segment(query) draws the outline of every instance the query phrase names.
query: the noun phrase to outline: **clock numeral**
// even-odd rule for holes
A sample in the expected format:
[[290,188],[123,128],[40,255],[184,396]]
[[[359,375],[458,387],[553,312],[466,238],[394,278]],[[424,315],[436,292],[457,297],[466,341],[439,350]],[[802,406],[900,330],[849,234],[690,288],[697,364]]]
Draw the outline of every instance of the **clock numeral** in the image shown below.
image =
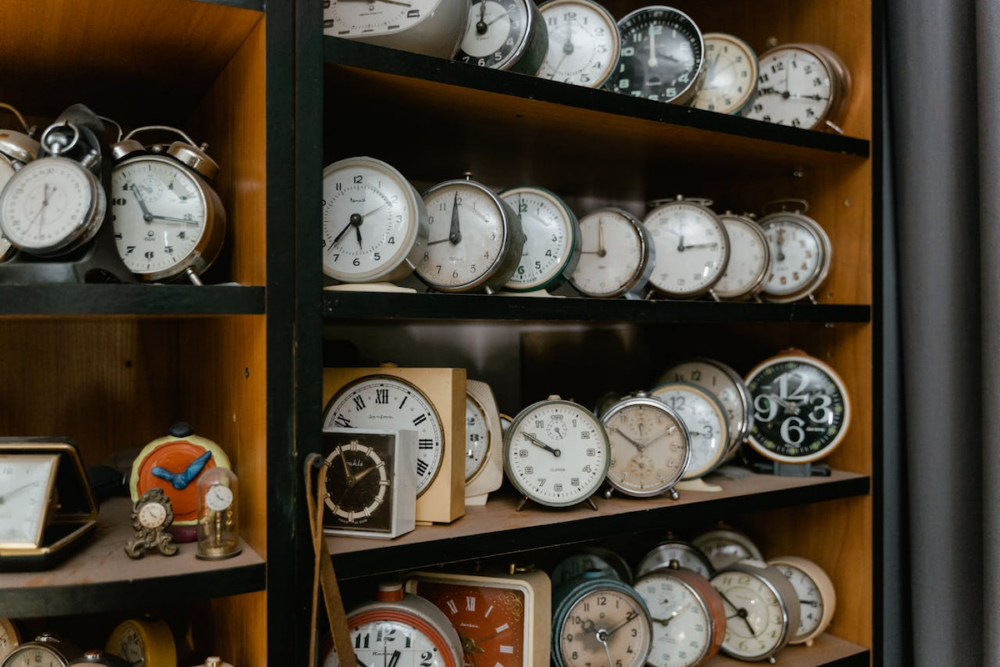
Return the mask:
[[475,611],[476,603],[476,598],[472,596],[467,596],[466,599],[466,608],[465,606],[466,611],[473,612]]
[[353,177],[353,183],[356,184],[362,184],[363,182],[363,175],[356,175],[354,176]]
[[575,487],[579,487],[580,485],[580,479],[576,477],[572,477],[570,482],[571,486]]
[[417,468],[418,476],[423,477],[429,469],[429,465],[426,461],[422,460],[417,460]]
[[357,410],[362,410],[367,406],[362,396],[354,396],[353,401]]
[[113,198],[112,201],[113,206],[125,206],[127,202],[128,201],[124,198]]
[[432,439],[420,439],[418,442],[418,449],[423,450],[434,450],[434,443]]
[[596,448],[587,448],[586,451],[586,456],[591,457],[597,456],[596,455]]
[[527,475],[532,475],[534,474],[534,470],[533,466],[526,466],[523,472]]
[[[417,426],[427,421],[427,416],[426,414],[422,414],[417,417],[413,419],[413,423],[416,427]],[[400,408],[403,405],[401,404]]]
[[388,394],[388,388],[380,388],[376,390],[376,405],[384,405],[388,404],[389,399]]
[[335,419],[335,425],[340,427],[347,428],[351,427],[351,423],[349,419],[342,415],[337,415]]

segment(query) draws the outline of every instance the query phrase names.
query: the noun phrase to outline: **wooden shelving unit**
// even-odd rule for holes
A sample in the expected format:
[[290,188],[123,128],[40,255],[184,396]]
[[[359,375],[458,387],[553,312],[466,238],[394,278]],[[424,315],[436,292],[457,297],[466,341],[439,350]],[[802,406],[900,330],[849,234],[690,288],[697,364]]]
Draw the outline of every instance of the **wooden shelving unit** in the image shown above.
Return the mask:
[[[426,527],[391,542],[346,538],[327,540],[347,595],[364,599],[380,576],[415,568],[525,553],[544,561],[549,550],[610,538],[623,545],[631,535],[704,526],[720,519],[750,530],[767,555],[797,554],[816,561],[830,574],[838,590],[839,612],[829,632],[814,646],[787,648],[779,663],[807,667],[877,665],[874,565],[881,545],[873,530],[873,490],[879,487],[872,459],[880,411],[879,290],[877,257],[879,184],[877,120],[880,0],[817,0],[810,2],[726,0],[713,3],[682,0],[671,4],[690,14],[703,30],[736,33],[762,53],[768,40],[823,43],[844,57],[854,81],[842,135],[777,126],[593,90],[325,37],[302,40],[302,76],[316,85],[301,92],[300,122],[322,136],[322,150],[302,142],[304,203],[319,199],[321,167],[350,155],[370,155],[390,162],[420,190],[467,172],[495,190],[531,183],[556,191],[580,215],[601,205],[618,205],[642,215],[646,200],[680,194],[714,199],[716,210],[759,211],[769,200],[792,197],[809,200],[809,213],[832,236],[833,268],[815,304],[772,305],[695,302],[609,302],[579,298],[538,299],[472,295],[323,293],[322,301],[300,309],[300,349],[306,360],[320,354],[325,364],[374,365],[388,359],[401,365],[464,366],[473,378],[490,381],[504,411],[511,414],[553,392],[591,406],[605,390],[628,391],[649,386],[670,361],[697,355],[719,358],[742,372],[788,346],[803,349],[835,366],[849,387],[856,415],[846,442],[829,458],[833,477],[793,480],[756,475],[724,484],[725,492],[712,498],[687,493],[679,502],[610,500],[597,513],[587,509],[553,512],[530,507],[516,514],[512,495],[504,490],[451,525]],[[300,450],[318,452],[321,409],[317,368],[301,362]],[[321,289],[319,248],[298,256],[314,273],[300,272],[301,286]],[[320,236],[320,213],[302,210],[297,231],[303,243]],[[604,5],[618,18],[643,4],[633,0],[608,0]],[[320,16],[316,6],[298,12],[303,30]],[[718,656],[711,667],[738,664]]]

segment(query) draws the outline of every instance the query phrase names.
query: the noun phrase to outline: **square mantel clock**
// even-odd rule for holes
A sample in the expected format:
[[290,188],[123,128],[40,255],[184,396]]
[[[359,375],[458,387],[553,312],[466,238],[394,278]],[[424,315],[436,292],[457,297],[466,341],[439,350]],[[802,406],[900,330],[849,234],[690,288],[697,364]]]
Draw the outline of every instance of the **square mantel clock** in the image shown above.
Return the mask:
[[415,466],[417,476],[416,522],[421,523],[449,523],[465,514],[465,432],[466,370],[451,368],[405,368],[386,366],[377,368],[327,368],[323,370],[324,430],[362,428],[405,430],[410,429],[417,431]]
[[67,438],[29,437],[25,438],[0,438],[0,571],[21,571],[49,569],[79,546],[96,527],[98,512],[75,442]]

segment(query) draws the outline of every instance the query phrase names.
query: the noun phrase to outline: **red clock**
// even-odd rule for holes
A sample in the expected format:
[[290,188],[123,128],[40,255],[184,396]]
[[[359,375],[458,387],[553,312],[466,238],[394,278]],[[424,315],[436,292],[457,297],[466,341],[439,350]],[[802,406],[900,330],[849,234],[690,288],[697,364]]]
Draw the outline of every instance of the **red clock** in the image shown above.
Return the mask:
[[548,633],[550,624],[550,583],[546,573],[533,571],[506,575],[474,575],[439,573],[416,573],[406,583],[407,590],[427,599],[444,613],[461,638],[466,667],[526,667],[534,664],[549,665]]
[[229,458],[217,443],[206,438],[195,436],[190,426],[181,422],[170,429],[170,435],[153,441],[145,446],[133,463],[130,484],[131,497],[134,503],[148,490],[155,487],[161,488],[170,499],[174,514],[174,526],[196,526],[198,503],[197,478],[206,471],[216,467],[231,469]]

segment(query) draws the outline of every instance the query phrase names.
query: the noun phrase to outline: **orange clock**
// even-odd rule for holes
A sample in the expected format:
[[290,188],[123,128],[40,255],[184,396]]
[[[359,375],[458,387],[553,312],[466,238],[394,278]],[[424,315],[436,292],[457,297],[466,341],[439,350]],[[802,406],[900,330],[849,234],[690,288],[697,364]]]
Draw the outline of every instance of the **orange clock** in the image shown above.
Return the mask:
[[190,426],[184,423],[178,423],[170,429],[170,435],[153,441],[145,446],[133,463],[130,481],[130,494],[135,503],[145,492],[154,487],[160,487],[170,499],[174,514],[174,526],[196,526],[198,503],[197,480],[202,473],[216,467],[231,469],[229,458],[218,444],[206,438],[195,436]]

